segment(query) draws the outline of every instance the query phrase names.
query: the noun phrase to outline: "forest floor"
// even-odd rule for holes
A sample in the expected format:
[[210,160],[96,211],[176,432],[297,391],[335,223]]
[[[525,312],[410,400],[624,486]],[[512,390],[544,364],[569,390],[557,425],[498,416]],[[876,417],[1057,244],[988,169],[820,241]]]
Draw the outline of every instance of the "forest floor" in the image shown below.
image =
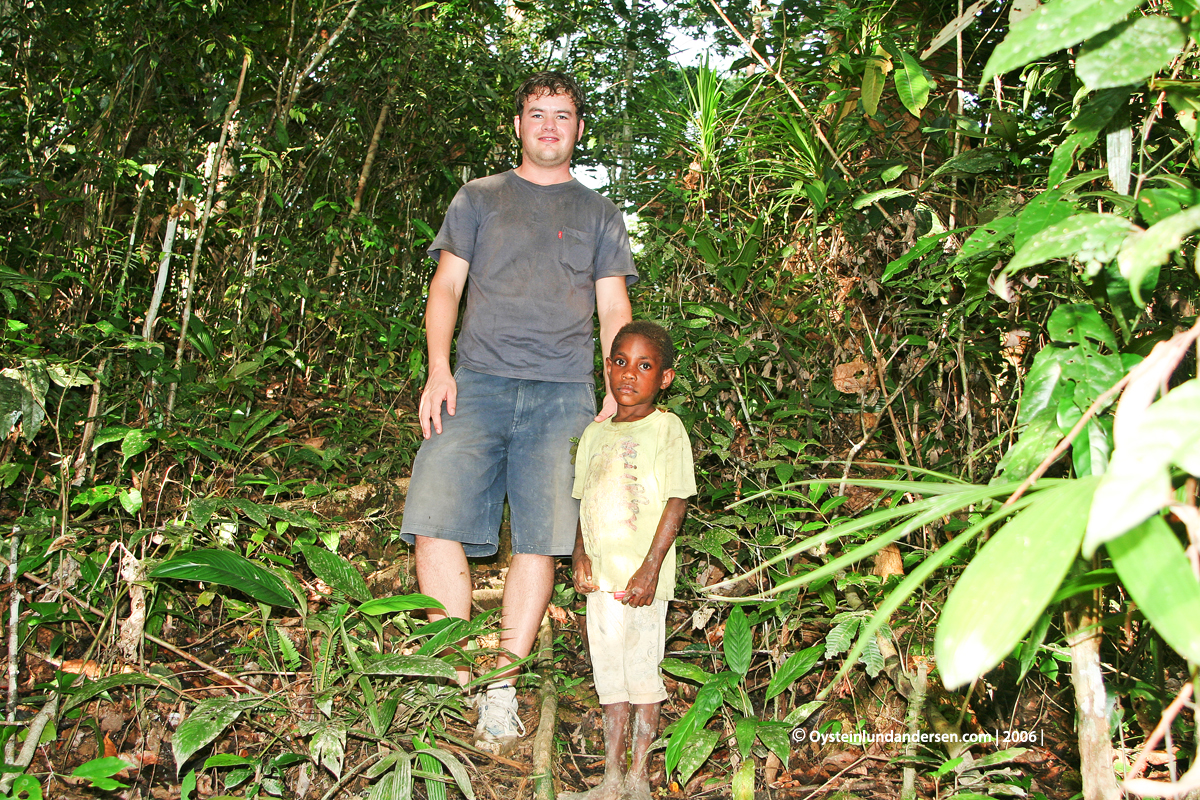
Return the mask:
[[[102,797],[178,800],[182,792],[171,754],[172,728],[178,724],[181,706],[172,696],[150,694],[139,708],[130,691],[89,701],[80,720],[60,720],[57,738],[45,745],[29,771],[48,775],[44,797],[65,800]],[[987,756],[998,751],[994,745],[975,745],[965,760],[982,766],[965,770],[942,750],[921,749],[906,761],[915,766],[917,796],[937,799],[1010,787],[1012,795],[1064,800],[1078,794],[1080,783],[1067,687],[1041,679],[1028,683],[1020,698],[984,697],[974,703],[967,728],[1035,731],[1038,741],[1025,744],[1013,760],[989,766]],[[756,799],[777,798],[899,798],[906,760],[901,743],[878,741],[865,746],[795,742],[786,765],[768,751],[757,752]],[[547,669],[559,690],[554,762],[556,791],[581,791],[599,783],[604,768],[601,714],[592,685],[585,647],[571,609],[551,607],[557,633],[553,664]],[[261,633],[261,626],[233,624],[197,632],[178,629],[175,643],[209,664],[224,669],[269,693],[285,696],[293,714],[268,720],[260,715],[242,717],[211,751],[252,757],[287,744],[314,701],[302,673],[287,682],[234,654],[237,645]],[[532,682],[520,691],[520,714],[528,733],[508,757],[496,757],[473,748],[471,718],[446,719],[445,739],[438,744],[458,756],[467,766],[476,797],[491,800],[532,797],[533,745],[539,720],[538,693]],[[867,730],[880,736],[904,731],[905,703],[883,675],[872,681],[860,669],[804,727],[809,730]],[[366,798],[371,785],[364,777],[349,777],[377,751],[376,743],[350,733],[341,780],[308,764],[284,771],[285,798]],[[652,784],[656,798],[731,798],[731,765],[737,758],[731,726],[711,757],[684,786],[664,780],[661,752],[655,757]],[[668,625],[675,634],[667,646],[675,655],[693,657],[720,632],[693,625],[688,602],[673,604]],[[119,755],[134,766],[117,776],[129,788],[105,793],[67,776],[83,762],[103,756]],[[184,660],[169,659],[152,666],[162,674],[173,674],[194,699],[228,693],[211,674]],[[100,664],[44,661],[29,651],[22,670],[22,689],[53,679],[56,668],[87,672]],[[696,687],[667,678],[670,697],[663,707],[662,728],[688,711]],[[226,793],[211,769],[199,773],[193,798],[246,796],[246,785]],[[412,589],[406,559],[402,553],[381,576],[392,588],[376,587],[376,594]],[[832,676],[836,664],[806,676],[796,687],[796,701],[811,699]],[[502,586],[504,570],[494,564],[473,571],[477,588]],[[949,716],[961,697],[929,696]],[[804,646],[821,641],[827,630],[803,631]],[[418,779],[416,797],[428,796]],[[570,580],[564,564],[558,580]]]

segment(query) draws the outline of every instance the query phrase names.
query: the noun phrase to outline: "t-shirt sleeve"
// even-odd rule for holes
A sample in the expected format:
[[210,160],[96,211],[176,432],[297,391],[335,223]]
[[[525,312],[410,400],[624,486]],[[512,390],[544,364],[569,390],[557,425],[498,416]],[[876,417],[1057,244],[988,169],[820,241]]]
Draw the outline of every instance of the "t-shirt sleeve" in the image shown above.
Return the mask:
[[681,420],[672,414],[664,427],[661,445],[658,450],[658,463],[656,468],[660,477],[660,500],[665,503],[670,498],[689,498],[697,493],[690,442]]
[[629,238],[622,214],[615,206],[611,206],[598,238],[596,251],[594,255],[594,265],[593,276],[595,280],[608,277],[625,276],[627,286],[638,281],[638,274],[632,258]]
[[443,249],[470,263],[473,260],[478,222],[468,186],[462,186],[452,200],[437,236],[427,251],[429,257],[438,262]]

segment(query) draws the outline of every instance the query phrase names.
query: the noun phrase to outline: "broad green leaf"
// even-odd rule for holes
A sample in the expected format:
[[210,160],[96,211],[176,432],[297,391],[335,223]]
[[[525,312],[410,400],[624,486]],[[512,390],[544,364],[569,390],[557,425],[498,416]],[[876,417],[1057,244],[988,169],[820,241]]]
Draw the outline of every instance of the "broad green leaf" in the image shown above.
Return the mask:
[[660,665],[661,669],[671,675],[703,685],[714,677],[711,673],[705,671],[691,662],[673,658],[665,658]]
[[1125,218],[1111,214],[1082,213],[1047,227],[1030,238],[1003,269],[1001,274],[1005,275],[1054,259],[1073,258],[1082,262],[1106,262],[1115,257],[1128,236],[1139,229]]
[[798,652],[792,653],[772,677],[766,690],[764,700],[768,700],[786,690],[798,679],[809,672],[821,658],[824,649],[823,645],[816,645]]
[[421,754],[431,756],[444,764],[454,778],[459,789],[468,800],[475,800],[475,795],[471,786],[470,780],[465,768],[454,754],[446,750],[439,748],[426,747],[421,749]]
[[744,677],[749,668],[753,653],[752,641],[753,635],[749,622],[741,606],[735,606],[729,615],[726,624],[723,642],[723,648],[727,666],[734,672]]
[[1078,553],[1088,510],[1100,479],[1086,478],[1070,481],[1039,492],[1028,507],[1013,518],[986,543],[964,571],[948,598],[935,634],[935,654],[946,688],[952,690],[967,684],[998,665],[1031,628],[1059,586]]
[[132,488],[118,495],[118,499],[121,505],[128,514],[134,515],[142,508],[143,500],[140,490]]
[[455,679],[456,675],[455,669],[439,659],[427,656],[394,654],[369,661],[363,665],[363,673],[370,675],[398,675],[420,677]]
[[700,689],[691,707],[677,723],[668,741],[665,754],[665,768],[668,776],[681,764],[681,760],[694,745],[696,735],[705,733],[704,727],[723,702],[723,692],[726,687],[737,682],[739,676],[731,672],[723,672],[706,682]]
[[188,505],[188,513],[194,525],[198,528],[204,528],[222,502],[221,498],[195,498]]
[[1068,348],[1046,346],[1036,354],[1025,380],[1020,399],[1020,406],[1016,422],[1018,426],[1028,425],[1048,409],[1057,408],[1060,398],[1069,393],[1069,386],[1062,381],[1063,368],[1070,355]]
[[868,116],[873,116],[877,113],[879,100],[882,93],[885,81],[885,74],[875,59],[870,59],[864,69],[861,87],[861,98],[864,114]]
[[266,508],[250,501],[244,498],[230,498],[225,501],[226,507],[235,509],[256,523],[259,527],[264,528],[268,526],[268,516]]
[[1010,447],[997,465],[995,471],[996,476],[1003,476],[1004,481],[1020,481],[1028,477],[1051,452],[1062,438],[1057,425],[1057,411],[1054,407],[1045,409],[1032,419],[1021,433],[1016,443]]
[[236,588],[252,598],[271,605],[296,608],[297,601],[281,579],[268,569],[253,562],[236,553],[222,550],[194,550],[190,552],[162,562],[149,573],[149,577],[208,582]]
[[0,439],[6,438],[21,416],[26,392],[19,381],[11,377],[0,375]]
[[351,598],[363,602],[370,601],[372,597],[370,591],[361,575],[350,562],[339,555],[324,548],[310,545],[299,545],[300,548],[313,574],[330,586]]
[[[12,787],[12,792],[11,797],[18,798],[25,798],[25,800],[43,800],[43,796],[40,783],[37,777],[27,774],[22,774],[15,778]],[[123,788],[119,785],[112,788]]]
[[191,756],[214,740],[246,710],[256,706],[260,700],[245,701],[229,698],[213,698],[202,701],[178,727],[172,738],[172,747],[178,774]]
[[946,173],[973,175],[1006,168],[1011,165],[1008,153],[992,148],[975,148],[949,159],[941,165],[931,174],[930,179]]
[[1063,199],[1063,192],[1059,190],[1052,190],[1041,193],[1030,200],[1018,213],[1013,242],[1014,249],[1018,250],[1026,244],[1031,237],[1048,227],[1077,214],[1079,210],[1075,203]]
[[1170,466],[1175,465],[1194,475],[1200,475],[1200,379],[1192,379],[1174,389],[1148,408],[1134,430],[1118,442],[1091,509],[1083,551],[1089,558],[1101,543],[1111,541],[1154,514],[1172,500]]
[[63,388],[71,388],[92,385],[92,380],[85,373],[83,368],[78,365],[54,364],[47,364],[46,369],[48,375],[54,383]]
[[1106,546],[1122,583],[1156,631],[1171,647],[1192,663],[1200,663],[1200,585],[1192,571],[1191,564],[1178,538],[1161,517],[1152,517],[1132,530],[1108,542]]
[[103,757],[90,760],[81,765],[70,774],[74,777],[90,780],[102,778],[107,778],[131,767],[131,763],[118,757]]
[[731,794],[732,800],[754,800],[755,794],[754,790],[755,762],[751,757],[743,760],[740,766],[733,776],[731,782]]
[[1054,152],[1046,181],[1052,190],[1066,187],[1065,177],[1074,164],[1077,151],[1088,148],[1106,127],[1119,109],[1124,108],[1130,93],[1129,88],[1114,88],[1100,91],[1082,107],[1078,115],[1068,124],[1068,128],[1073,131]]
[[73,686],[70,691],[70,695],[63,704],[61,713],[65,714],[96,696],[122,686],[151,686],[158,687],[172,691],[178,691],[161,679],[156,679],[144,674],[134,673],[113,675]]
[[680,785],[685,785],[688,781],[710,756],[719,738],[719,732],[705,729],[701,729],[693,732],[688,736],[685,747],[678,762],[679,779]]
[[1186,43],[1186,35],[1178,22],[1167,16],[1150,15],[1137,17],[1108,31],[1089,42],[1076,60],[1076,74],[1090,91],[1143,82],[1169,64]]
[[956,264],[988,254],[1011,237],[1019,219],[1011,215],[996,219],[980,225],[963,244],[951,263]]
[[1102,344],[1114,351],[1118,349],[1118,343],[1110,328],[1103,321],[1096,310],[1095,306],[1089,303],[1063,304],[1055,308],[1047,322],[1047,331],[1053,341],[1068,344],[1086,345],[1090,342]]
[[980,84],[986,84],[995,76],[1003,74],[1062,49],[1073,46],[1122,22],[1131,12],[1142,4],[1143,0],[1055,0],[1039,7],[1012,25],[1006,37],[994,50],[985,67]]
[[912,194],[913,190],[896,187],[892,187],[875,191],[861,195],[855,198],[852,204],[853,209],[860,210],[881,200]]
[[364,603],[358,608],[359,613],[376,616],[381,615],[428,608],[439,609],[444,609],[443,605],[434,598],[421,594],[409,594],[375,599]]
[[905,269],[911,262],[920,258],[935,249],[945,239],[956,233],[956,231],[947,231],[939,233],[926,235],[920,238],[915,245],[903,255],[888,264],[880,282],[886,282],[891,278]]
[[1117,263],[1122,276],[1129,282],[1134,301],[1140,305],[1145,305],[1141,292],[1143,280],[1152,270],[1165,264],[1173,252],[1179,248],[1187,236],[1200,227],[1200,207],[1195,207],[1166,218],[1147,229],[1128,238],[1117,255]]
[[743,717],[738,719],[735,725],[735,738],[739,752],[742,758],[746,759],[750,757],[752,747],[757,734],[757,730],[759,723],[758,719],[751,717]]
[[914,116],[919,118],[928,101],[930,93],[935,84],[932,75],[923,67],[906,51],[901,51],[902,68],[896,72],[894,76],[898,95],[905,108]]
[[345,727],[333,722],[321,726],[313,735],[310,744],[310,756],[314,763],[327,769],[336,779],[340,779],[345,755],[347,732]]
[[122,441],[122,465],[132,458],[140,454],[149,448],[151,443],[156,437],[155,433],[141,429],[134,429],[129,431]]
[[835,624],[826,637],[824,655],[826,659],[832,659],[850,648],[862,618],[854,612],[846,612],[833,617]]
[[1200,191],[1190,186],[1183,187],[1170,185],[1160,188],[1145,188],[1138,194],[1138,211],[1147,225],[1154,225],[1200,202]]
[[757,728],[757,734],[759,739],[766,747],[777,755],[783,763],[784,767],[788,769],[791,746],[790,732],[793,726],[786,722],[763,721]]

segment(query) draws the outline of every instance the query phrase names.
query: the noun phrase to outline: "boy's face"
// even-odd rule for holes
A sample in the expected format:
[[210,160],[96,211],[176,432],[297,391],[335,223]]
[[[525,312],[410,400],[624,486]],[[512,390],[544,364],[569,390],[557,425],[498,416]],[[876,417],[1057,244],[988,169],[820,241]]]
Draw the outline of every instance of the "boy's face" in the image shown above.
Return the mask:
[[611,391],[618,405],[618,410],[614,418],[617,421],[633,421],[643,418],[654,410],[654,401],[659,391],[668,387],[676,376],[672,368],[664,368],[658,350],[641,335],[634,334],[625,336],[615,343],[611,354],[606,360],[606,371]]
[[514,118],[516,132],[521,141],[523,158],[542,168],[550,169],[569,164],[575,144],[583,132],[583,122],[578,116],[574,101],[567,93],[551,94],[542,93],[527,98],[521,115]]

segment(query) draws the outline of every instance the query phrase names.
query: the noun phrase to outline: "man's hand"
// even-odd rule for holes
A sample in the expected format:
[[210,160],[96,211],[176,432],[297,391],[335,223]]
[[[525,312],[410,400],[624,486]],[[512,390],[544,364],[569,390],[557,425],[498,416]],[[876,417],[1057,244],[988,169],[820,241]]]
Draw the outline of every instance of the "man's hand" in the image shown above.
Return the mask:
[[642,607],[650,605],[655,599],[659,574],[659,569],[643,563],[630,579],[626,587],[622,602],[631,607]]
[[595,422],[601,422],[613,416],[617,409],[617,404],[611,392],[606,392],[602,404],[600,411],[594,419]]
[[424,438],[429,439],[432,435],[431,430],[441,435],[442,431],[441,409],[444,401],[447,413],[451,416],[455,415],[457,386],[452,374],[441,372],[431,374],[422,392],[419,407],[419,419]]
[[574,587],[577,592],[584,594],[589,594],[599,589],[593,578],[591,560],[589,556],[585,553],[576,552],[573,556],[573,567],[572,574]]

